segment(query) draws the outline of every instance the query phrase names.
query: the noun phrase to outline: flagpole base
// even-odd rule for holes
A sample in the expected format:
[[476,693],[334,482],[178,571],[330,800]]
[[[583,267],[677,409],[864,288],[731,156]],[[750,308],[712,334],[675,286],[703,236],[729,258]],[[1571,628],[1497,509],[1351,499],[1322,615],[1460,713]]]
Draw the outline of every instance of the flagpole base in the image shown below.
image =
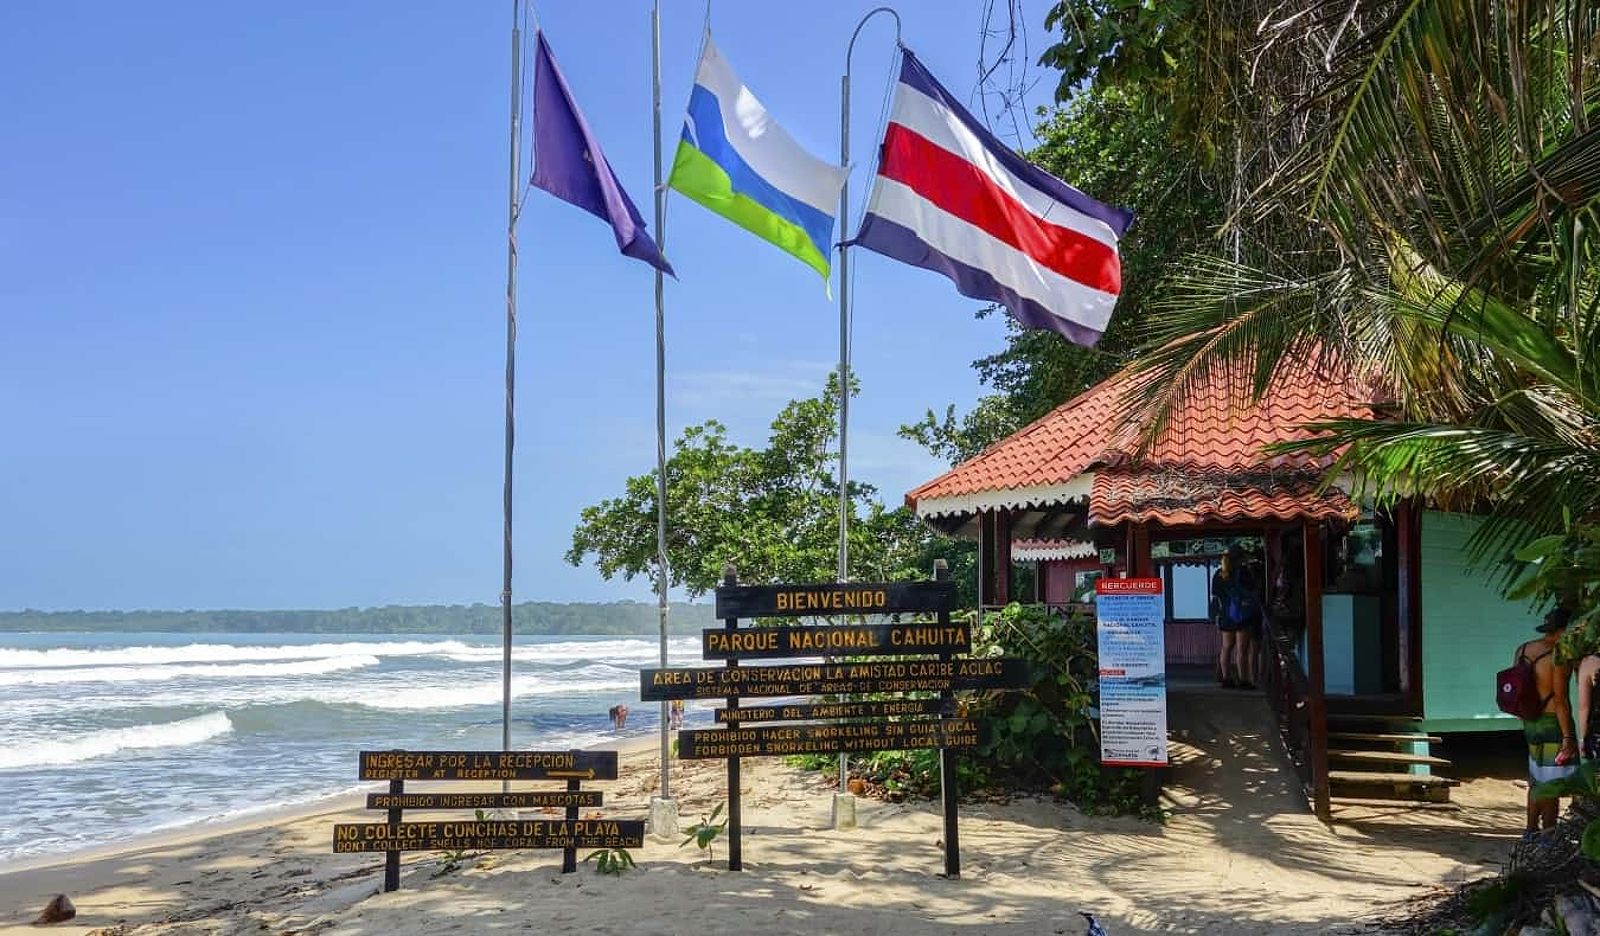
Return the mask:
[[675,838],[680,832],[678,802],[674,799],[667,799],[652,796],[649,802],[648,829],[652,836],[665,839]]
[[832,814],[831,825],[834,830],[845,830],[857,828],[857,799],[853,794],[845,793],[834,793],[832,801]]

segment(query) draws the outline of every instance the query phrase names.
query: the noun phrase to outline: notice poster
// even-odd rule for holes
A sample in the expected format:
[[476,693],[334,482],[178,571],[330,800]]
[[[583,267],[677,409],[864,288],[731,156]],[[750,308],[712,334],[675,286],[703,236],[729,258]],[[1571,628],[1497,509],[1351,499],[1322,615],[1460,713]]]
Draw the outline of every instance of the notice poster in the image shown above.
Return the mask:
[[1167,708],[1164,645],[1165,602],[1160,578],[1100,579],[1096,584],[1096,598],[1099,671],[1101,759],[1106,766],[1162,767],[1167,765]]

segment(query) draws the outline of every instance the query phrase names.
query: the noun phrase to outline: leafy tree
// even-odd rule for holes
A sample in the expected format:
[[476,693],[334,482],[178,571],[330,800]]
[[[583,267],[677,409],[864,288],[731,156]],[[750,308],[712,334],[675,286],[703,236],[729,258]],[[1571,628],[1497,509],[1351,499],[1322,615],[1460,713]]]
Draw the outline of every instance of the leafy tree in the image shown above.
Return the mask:
[[[1213,252],[1184,264],[1165,289],[1141,372],[1151,377],[1135,405],[1149,433],[1192,392],[1220,371],[1249,373],[1258,396],[1284,359],[1323,358],[1378,382],[1391,401],[1375,418],[1327,423],[1317,448],[1330,452],[1377,497],[1424,494],[1438,503],[1487,510],[1492,519],[1475,543],[1479,558],[1498,558],[1507,544],[1539,534],[1570,536],[1578,544],[1600,520],[1600,354],[1600,269],[1595,262],[1596,199],[1600,197],[1600,55],[1600,13],[1590,4],[1552,0],[1509,6],[1457,0],[1418,0],[1408,3],[1357,2],[1334,38],[1288,26],[1271,41],[1317,51],[1325,63],[1298,102],[1306,108],[1327,107],[1328,119],[1303,123],[1301,143],[1274,156],[1245,213],[1279,220],[1251,234],[1260,247],[1243,261]],[[1296,228],[1281,223],[1289,215],[1306,220]],[[1293,106],[1279,120],[1300,120]]]
[[[822,397],[790,401],[773,421],[766,446],[746,449],[729,441],[725,427],[713,420],[687,429],[676,442],[667,466],[670,583],[698,596],[720,585],[724,563],[735,563],[741,583],[831,581],[836,577],[838,537],[837,435],[838,385],[832,378]],[[565,559],[576,566],[591,556],[603,577],[652,575],[656,553],[656,479],[653,473],[629,478],[622,495],[584,509]],[[851,481],[850,568],[852,579],[865,581],[927,578],[935,551],[930,533],[903,509],[889,510],[876,500],[872,485]]]

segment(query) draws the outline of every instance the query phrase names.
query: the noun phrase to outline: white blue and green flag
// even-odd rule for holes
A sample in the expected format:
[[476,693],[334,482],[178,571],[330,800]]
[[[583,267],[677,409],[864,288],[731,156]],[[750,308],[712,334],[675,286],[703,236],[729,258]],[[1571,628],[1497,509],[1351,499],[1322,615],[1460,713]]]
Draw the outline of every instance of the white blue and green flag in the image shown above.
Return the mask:
[[847,171],[809,154],[778,125],[720,55],[707,34],[683,132],[667,185],[795,257],[828,278],[836,207]]

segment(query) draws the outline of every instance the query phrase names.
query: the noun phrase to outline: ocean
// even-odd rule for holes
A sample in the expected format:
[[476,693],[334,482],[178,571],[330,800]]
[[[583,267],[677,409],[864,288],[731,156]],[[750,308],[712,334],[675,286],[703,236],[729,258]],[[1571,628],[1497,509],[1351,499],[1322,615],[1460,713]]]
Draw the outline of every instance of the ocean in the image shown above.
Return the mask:
[[[95,633],[0,633],[0,869],[13,862],[110,844],[151,832],[282,807],[354,790],[358,750],[384,748],[497,749],[500,741],[501,649],[496,638],[386,635]],[[513,747],[565,749],[656,733],[659,706],[638,701],[639,668],[657,664],[659,649],[655,637],[518,637],[513,650]],[[668,647],[672,665],[691,665],[700,657],[696,638],[673,637]],[[625,732],[612,731],[607,709],[620,702],[631,708]],[[709,723],[711,707],[690,705],[687,724]]]

